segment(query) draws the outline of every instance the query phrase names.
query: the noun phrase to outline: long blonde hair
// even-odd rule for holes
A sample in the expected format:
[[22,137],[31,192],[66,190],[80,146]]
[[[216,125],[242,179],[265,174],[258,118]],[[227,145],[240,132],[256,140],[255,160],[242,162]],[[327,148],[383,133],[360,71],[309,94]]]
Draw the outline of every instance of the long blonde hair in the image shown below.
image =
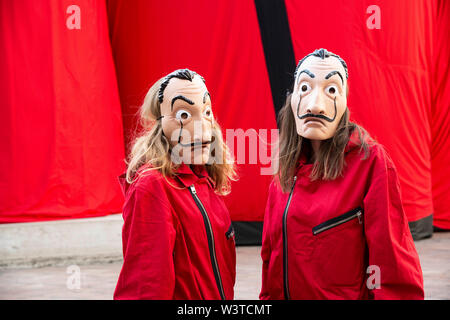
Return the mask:
[[[143,170],[143,173],[150,170],[159,170],[164,177],[174,177],[177,166],[172,162],[170,157],[171,147],[168,139],[164,136],[161,124],[161,121],[157,120],[161,115],[160,103],[158,97],[159,90],[166,77],[162,77],[148,91],[141,107],[139,119],[143,130],[133,142],[131,150],[127,160],[126,182],[131,183],[138,177],[135,177],[136,173],[141,166],[145,164],[150,164],[148,169]],[[229,182],[237,180],[234,164],[227,146],[223,139],[221,128],[215,120],[212,130],[216,145],[215,156],[220,156],[220,161],[205,165],[208,173],[214,182],[215,186],[215,192],[221,195],[227,194],[231,191]]]

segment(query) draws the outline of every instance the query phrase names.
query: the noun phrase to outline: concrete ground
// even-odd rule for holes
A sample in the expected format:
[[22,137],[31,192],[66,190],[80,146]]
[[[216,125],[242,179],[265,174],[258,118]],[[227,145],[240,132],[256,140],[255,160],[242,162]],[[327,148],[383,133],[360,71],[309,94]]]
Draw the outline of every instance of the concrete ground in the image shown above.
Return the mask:
[[[54,267],[6,269],[0,270],[0,299],[112,299],[114,289],[121,266],[120,262],[109,263]],[[435,233],[432,238],[416,242],[416,247],[420,256],[424,277],[426,299],[450,299],[450,232],[445,233]],[[235,288],[235,299],[258,299],[261,281],[261,272],[260,247],[237,247],[237,282]],[[78,273],[80,282],[73,281]]]

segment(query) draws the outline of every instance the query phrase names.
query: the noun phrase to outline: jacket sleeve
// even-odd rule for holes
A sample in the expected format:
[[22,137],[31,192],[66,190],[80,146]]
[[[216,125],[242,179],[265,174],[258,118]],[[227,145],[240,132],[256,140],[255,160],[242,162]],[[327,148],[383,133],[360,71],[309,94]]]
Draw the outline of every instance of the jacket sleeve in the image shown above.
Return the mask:
[[364,201],[364,221],[369,257],[368,278],[366,284],[369,288],[370,299],[424,299],[423,282],[423,277],[418,255],[415,248],[401,201],[400,187],[395,166],[387,153],[381,147],[374,150],[375,156],[371,180]]
[[262,300],[266,300],[270,299],[268,291],[268,268],[270,260],[271,254],[271,250],[269,230],[270,224],[270,213],[272,209],[271,197],[273,186],[273,181],[269,189],[269,194],[267,202],[265,211],[263,227],[262,244],[261,250],[262,266],[262,284],[261,291],[259,297]]
[[123,251],[124,261],[114,295],[114,299],[172,299],[175,283],[174,267],[172,254],[175,240],[175,229],[172,219],[172,213],[168,204],[160,198],[161,190],[144,190],[137,187],[131,190],[126,197],[123,211],[124,223],[122,233]]

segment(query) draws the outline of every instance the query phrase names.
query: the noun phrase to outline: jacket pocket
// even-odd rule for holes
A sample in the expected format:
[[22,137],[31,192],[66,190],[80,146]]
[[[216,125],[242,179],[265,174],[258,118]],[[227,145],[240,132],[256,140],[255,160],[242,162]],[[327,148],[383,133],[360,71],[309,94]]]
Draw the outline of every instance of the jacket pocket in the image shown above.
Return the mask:
[[343,214],[326,221],[312,228],[312,232],[314,236],[320,233],[330,229],[357,218],[360,224],[362,224],[362,220],[363,210],[360,206],[356,208]]
[[365,270],[366,244],[363,227],[363,209],[359,207],[328,220],[314,227],[311,237],[313,241],[314,250],[310,261],[313,280],[324,294],[331,299],[358,299],[361,293],[364,283]]

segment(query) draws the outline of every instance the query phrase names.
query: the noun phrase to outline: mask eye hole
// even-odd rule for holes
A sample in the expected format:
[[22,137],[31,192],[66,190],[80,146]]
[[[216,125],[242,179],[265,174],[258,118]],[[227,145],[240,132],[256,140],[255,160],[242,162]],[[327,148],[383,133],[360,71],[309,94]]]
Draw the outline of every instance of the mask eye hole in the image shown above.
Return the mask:
[[191,115],[188,111],[184,110],[178,110],[175,116],[176,119],[179,120],[186,120],[190,118],[191,116]]
[[335,85],[331,85],[326,88],[326,93],[331,94],[329,95],[335,96],[338,92],[338,90],[336,86]]
[[212,117],[212,112],[211,108],[208,108],[202,113],[208,118]]
[[300,86],[300,93],[303,94],[309,92],[311,88],[309,84],[305,82],[303,83],[301,83]]

